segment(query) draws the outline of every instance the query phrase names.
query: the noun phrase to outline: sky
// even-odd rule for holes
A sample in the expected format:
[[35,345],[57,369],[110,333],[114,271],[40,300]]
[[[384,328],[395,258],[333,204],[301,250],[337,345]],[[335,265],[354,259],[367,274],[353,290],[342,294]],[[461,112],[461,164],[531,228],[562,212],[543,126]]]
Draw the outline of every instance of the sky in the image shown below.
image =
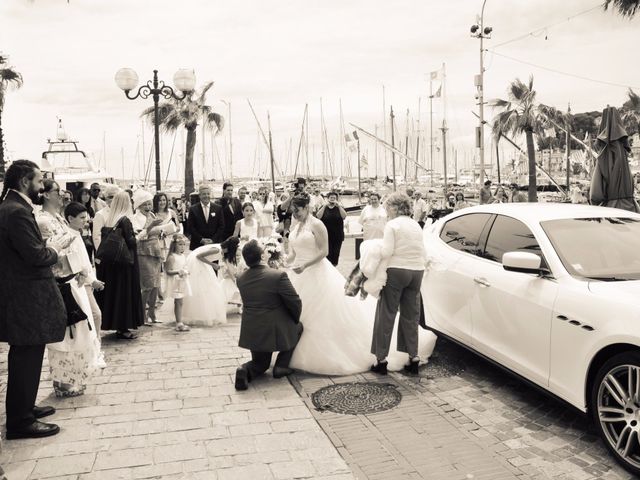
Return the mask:
[[[268,175],[268,154],[248,105],[250,100],[265,131],[270,114],[275,158],[281,171],[294,172],[305,104],[309,107],[309,154],[312,173],[322,173],[322,149],[331,157],[333,174],[348,174],[347,157],[355,175],[355,156],[341,149],[340,102],[347,131],[352,123],[382,136],[384,120],[390,142],[389,109],[393,105],[397,134],[403,141],[409,123],[411,134],[410,151],[415,151],[416,130],[423,132],[421,149],[426,153],[430,142],[429,73],[446,65],[445,102],[433,99],[433,132],[440,143],[442,118],[447,114],[449,158],[456,152],[459,167],[473,163],[476,101],[474,77],[479,71],[479,40],[470,36],[469,30],[483,6],[480,0],[268,0],[68,0],[1,0],[0,5],[0,50],[24,77],[24,87],[8,92],[2,119],[9,157],[39,159],[48,139],[56,136],[57,117],[61,117],[67,132],[99,164],[120,178],[143,177],[153,138],[153,129],[139,119],[141,111],[152,105],[152,99],[129,101],[114,83],[115,72],[122,67],[134,68],[144,84],[157,68],[160,79],[171,85],[175,70],[182,68],[194,69],[198,87],[209,80],[215,82],[207,97],[210,106],[228,119],[225,129],[214,137],[197,130],[196,179],[203,177],[202,149],[204,144],[204,175],[209,178]],[[599,5],[599,0],[488,0],[484,12],[485,25],[493,27],[492,38],[486,41],[485,99],[505,97],[509,81],[534,75],[538,101],[565,110],[569,101],[573,112],[599,110],[609,105],[620,105],[626,98],[627,85],[640,90],[640,73],[635,50],[640,19],[628,20],[599,8],[567,21],[569,17]],[[181,178],[185,133],[162,134],[162,172],[170,178]],[[389,161],[379,149],[377,164],[375,142],[363,138],[360,148],[369,159],[368,174],[389,172]],[[321,98],[329,148],[322,148],[320,112]],[[533,65],[616,84],[610,85],[559,74]],[[441,155],[436,145],[433,163],[440,169]],[[303,153],[297,172],[307,172]],[[495,46],[524,35],[522,39],[491,49]],[[232,169],[230,169],[229,140],[232,144]],[[387,113],[383,116],[383,88]],[[487,107],[488,120],[496,113]],[[545,25],[553,26],[527,35]]]

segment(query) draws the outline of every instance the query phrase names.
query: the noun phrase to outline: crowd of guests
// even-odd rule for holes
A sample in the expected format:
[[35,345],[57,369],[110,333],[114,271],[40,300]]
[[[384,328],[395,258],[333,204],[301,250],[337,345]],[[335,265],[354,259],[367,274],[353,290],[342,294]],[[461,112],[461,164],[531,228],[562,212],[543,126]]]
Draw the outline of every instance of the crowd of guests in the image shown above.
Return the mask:
[[[36,163],[24,160],[13,162],[7,171],[0,206],[0,262],[6,269],[0,284],[0,340],[10,343],[7,400],[7,438],[18,438],[54,435],[58,427],[36,420],[52,413],[51,408],[40,409],[34,404],[46,345],[55,395],[62,397],[82,395],[93,372],[107,365],[101,351],[101,331],[113,331],[117,340],[135,340],[138,328],[159,323],[157,308],[172,300],[176,332],[189,331],[189,325],[213,325],[226,322],[227,309],[232,305],[241,310],[241,297],[236,281],[248,268],[240,252],[244,246],[256,240],[277,235],[286,251],[289,234],[302,217],[298,214],[301,207],[326,230],[326,248],[320,255],[336,267],[344,239],[346,212],[336,191],[323,197],[318,188],[308,188],[305,179],[298,179],[293,191],[283,193],[278,200],[265,187],[250,193],[242,186],[234,196],[234,184],[224,183],[220,197],[214,200],[210,185],[201,184],[191,205],[185,198],[172,200],[163,192],[132,191],[112,185],[103,188],[97,183],[73,193],[66,191],[53,179],[44,179]],[[359,218],[365,239],[384,239],[401,231],[400,247],[407,238],[422,238],[411,229],[423,227],[431,206],[417,192],[407,189],[407,197],[397,198],[397,210],[382,205],[380,195],[372,192]],[[399,259],[388,279],[413,292],[420,288],[416,273]],[[378,328],[385,339],[399,299],[384,297]],[[374,351],[381,366],[386,355],[383,344]],[[392,249],[385,255],[395,258]],[[413,343],[407,331],[403,335]]]

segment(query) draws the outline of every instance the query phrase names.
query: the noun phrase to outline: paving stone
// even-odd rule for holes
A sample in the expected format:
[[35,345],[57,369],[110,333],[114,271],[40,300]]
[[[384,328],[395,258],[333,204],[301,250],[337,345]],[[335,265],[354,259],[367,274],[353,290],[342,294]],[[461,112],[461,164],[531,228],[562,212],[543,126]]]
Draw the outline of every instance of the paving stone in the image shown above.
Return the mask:
[[103,452],[98,452],[95,464],[93,467],[93,471],[102,470],[107,470],[121,468],[149,465],[153,463],[152,450],[148,448],[141,448],[137,449],[132,449]]
[[86,473],[91,472],[97,455],[93,453],[87,453],[85,454],[70,455],[64,457],[48,458],[38,459],[32,473],[29,478],[36,479],[75,474]]

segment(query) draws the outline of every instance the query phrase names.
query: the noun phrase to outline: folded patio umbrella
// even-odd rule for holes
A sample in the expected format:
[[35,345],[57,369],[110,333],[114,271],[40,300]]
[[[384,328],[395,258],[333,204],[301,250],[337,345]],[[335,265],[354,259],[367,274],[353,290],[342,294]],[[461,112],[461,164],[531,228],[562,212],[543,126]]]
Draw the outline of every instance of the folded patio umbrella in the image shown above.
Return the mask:
[[614,107],[608,107],[603,110],[596,147],[599,152],[596,164],[592,176],[590,194],[591,204],[596,205],[622,209],[635,212],[640,212],[640,208],[634,197],[634,185],[628,161],[628,154],[630,150],[627,131],[623,128],[619,111]]

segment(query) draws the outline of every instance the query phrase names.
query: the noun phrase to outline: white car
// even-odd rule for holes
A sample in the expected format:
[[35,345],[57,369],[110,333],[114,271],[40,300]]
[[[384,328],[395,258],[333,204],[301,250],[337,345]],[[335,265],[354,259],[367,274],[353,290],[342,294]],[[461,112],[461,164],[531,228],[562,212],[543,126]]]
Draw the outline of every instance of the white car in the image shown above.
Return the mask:
[[622,465],[635,474],[640,474],[640,215],[620,210],[586,205],[514,203],[485,205],[463,209],[445,217],[425,229],[425,245],[429,261],[422,287],[427,323],[430,328],[498,364],[579,409],[591,415],[606,445]]

